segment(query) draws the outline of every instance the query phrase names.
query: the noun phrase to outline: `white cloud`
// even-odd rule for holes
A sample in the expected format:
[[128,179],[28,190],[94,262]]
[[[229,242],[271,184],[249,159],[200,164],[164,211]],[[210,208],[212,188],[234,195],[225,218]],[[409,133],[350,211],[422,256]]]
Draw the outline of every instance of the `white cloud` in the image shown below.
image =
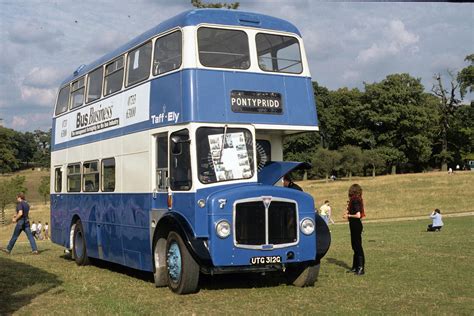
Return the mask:
[[29,45],[33,44],[47,52],[57,52],[61,47],[61,39],[64,35],[63,31],[50,27],[47,23],[41,23],[35,20],[30,20],[26,21],[21,20],[13,24],[11,28],[8,31],[8,38],[11,42],[23,45]]
[[380,60],[390,56],[394,56],[400,53],[415,53],[420,49],[415,45],[419,40],[419,36],[406,30],[404,23],[399,20],[393,20],[388,23],[383,32],[384,36],[379,42],[374,43],[368,48],[360,51],[357,57],[357,61],[360,63],[367,63]]
[[21,89],[21,98],[24,103],[30,103],[34,105],[45,106],[52,107],[55,99],[55,93],[56,89],[49,89],[39,88],[27,86],[23,86],[19,89]]
[[64,73],[55,68],[49,67],[34,67],[27,75],[23,83],[31,87],[40,88],[48,88],[55,85],[59,82],[61,78],[65,77]]
[[13,116],[12,121],[10,125],[12,128],[16,130],[25,128],[27,126],[28,122],[29,121],[25,118],[20,116]]

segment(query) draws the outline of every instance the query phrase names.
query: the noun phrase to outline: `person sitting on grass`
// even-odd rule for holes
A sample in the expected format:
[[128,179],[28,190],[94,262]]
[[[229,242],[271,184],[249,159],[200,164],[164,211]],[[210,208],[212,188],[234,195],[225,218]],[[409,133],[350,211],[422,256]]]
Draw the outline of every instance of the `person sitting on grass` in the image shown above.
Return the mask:
[[429,232],[440,231],[442,227],[444,224],[442,220],[442,217],[441,212],[439,209],[435,209],[430,216],[430,217],[432,220],[432,224],[428,225],[427,231]]

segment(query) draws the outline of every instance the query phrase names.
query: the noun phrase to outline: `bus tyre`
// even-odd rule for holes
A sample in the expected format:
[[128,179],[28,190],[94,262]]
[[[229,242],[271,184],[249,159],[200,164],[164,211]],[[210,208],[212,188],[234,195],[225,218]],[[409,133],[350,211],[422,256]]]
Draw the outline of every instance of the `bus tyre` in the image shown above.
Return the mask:
[[89,259],[87,255],[86,243],[85,238],[84,232],[81,221],[79,220],[78,220],[75,225],[73,237],[73,253],[76,264],[80,266],[87,265],[89,264]]
[[174,292],[178,294],[183,294],[194,293],[198,291],[199,271],[199,267],[198,265],[189,252],[180,235],[173,231],[168,234],[166,248],[166,259],[167,277],[168,287]]
[[312,263],[311,264],[301,265],[294,267],[289,267],[286,272],[288,283],[293,285],[299,287],[313,286],[317,280],[319,273],[320,268],[320,264]]
[[155,241],[154,246],[153,258],[154,268],[154,279],[156,287],[163,287],[167,286],[167,278],[166,255],[166,238],[160,238]]

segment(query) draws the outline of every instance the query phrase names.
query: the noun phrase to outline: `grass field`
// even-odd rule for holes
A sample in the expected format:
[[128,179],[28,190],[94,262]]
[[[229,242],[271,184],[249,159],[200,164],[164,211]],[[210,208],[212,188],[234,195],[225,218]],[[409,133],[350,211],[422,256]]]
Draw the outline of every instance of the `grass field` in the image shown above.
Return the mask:
[[[472,315],[474,311],[474,274],[471,269],[474,258],[474,216],[444,219],[445,225],[441,233],[426,233],[425,228],[430,222],[427,214],[436,207],[447,213],[474,211],[474,197],[472,193],[474,172],[462,172],[451,176],[439,173],[402,175],[371,178],[354,178],[351,182],[342,180],[333,182],[307,181],[301,183],[305,190],[316,197],[318,206],[325,199],[331,199],[337,220],[345,205],[348,186],[355,181],[363,186],[368,218],[391,218],[424,215],[427,220],[393,222],[365,223],[363,234],[367,274],[361,278],[345,273],[352,258],[347,224],[331,226],[333,242],[327,255],[322,261],[320,277],[314,288],[299,288],[285,285],[281,276],[273,274],[263,276],[256,274],[208,276],[201,278],[201,291],[195,295],[181,296],[174,295],[166,288],[155,288],[150,274],[98,261],[91,266],[79,267],[72,261],[64,257],[62,248],[47,241],[39,241],[40,256],[33,256],[23,233],[11,256],[0,252],[0,315],[15,313],[28,315],[51,314],[181,314],[186,315],[253,314],[422,314]],[[33,220],[49,221],[49,205],[44,205],[39,196],[33,192],[43,172],[25,171]],[[13,230],[12,224],[0,228],[0,247],[5,247]],[[13,208],[9,207],[8,217],[13,214]]]
[[319,314],[426,314],[472,315],[474,303],[474,275],[471,270],[474,259],[474,216],[445,219],[446,225],[441,233],[428,233],[424,231],[429,220],[366,224],[364,228],[364,246],[367,259],[365,276],[359,277],[345,272],[351,259],[350,240],[347,225],[331,225],[333,242],[329,252],[323,260],[319,280],[314,287],[300,288],[284,285],[282,278],[277,275],[225,275],[203,278],[201,282],[202,290],[194,295],[180,296],[173,294],[166,288],[155,288],[151,275],[99,262],[91,266],[79,267],[72,261],[64,258],[61,248],[48,242],[40,242],[39,246],[42,251],[39,256],[33,256],[27,243],[18,244],[11,255],[0,254],[0,314],[99,314],[153,314],[212,315],[225,314],[250,315]]

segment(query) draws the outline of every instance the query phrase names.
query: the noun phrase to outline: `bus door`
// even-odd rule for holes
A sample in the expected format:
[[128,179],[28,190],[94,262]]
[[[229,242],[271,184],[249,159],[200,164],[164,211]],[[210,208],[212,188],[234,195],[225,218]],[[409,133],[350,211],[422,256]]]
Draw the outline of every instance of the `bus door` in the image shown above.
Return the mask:
[[166,210],[167,208],[168,172],[168,133],[166,132],[155,135],[155,181],[153,194],[152,209]]

